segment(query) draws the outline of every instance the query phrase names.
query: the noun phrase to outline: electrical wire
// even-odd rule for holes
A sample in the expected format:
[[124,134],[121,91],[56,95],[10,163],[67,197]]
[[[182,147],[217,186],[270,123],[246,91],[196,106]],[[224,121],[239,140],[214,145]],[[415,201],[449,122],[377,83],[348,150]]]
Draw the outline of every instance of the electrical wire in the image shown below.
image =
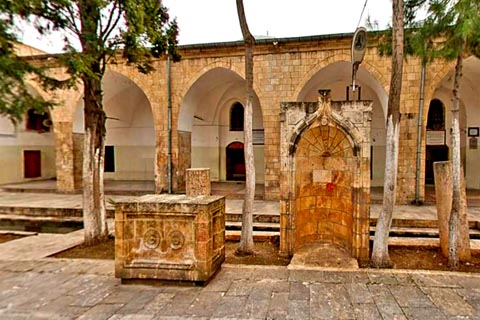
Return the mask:
[[368,0],[365,0],[365,2],[360,16],[357,26],[357,30],[361,22],[364,12],[368,2]]

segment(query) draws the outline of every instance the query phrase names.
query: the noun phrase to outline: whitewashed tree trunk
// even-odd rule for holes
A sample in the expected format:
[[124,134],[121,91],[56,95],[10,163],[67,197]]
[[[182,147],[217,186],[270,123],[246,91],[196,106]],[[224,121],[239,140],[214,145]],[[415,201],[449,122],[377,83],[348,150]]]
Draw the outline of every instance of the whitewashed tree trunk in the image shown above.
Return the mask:
[[100,228],[100,237],[103,239],[108,237],[108,233],[107,216],[105,199],[104,178],[104,173],[105,151],[105,141],[106,140],[102,139],[102,144],[98,150],[97,148],[98,159],[96,158],[98,162],[97,168],[98,172],[99,179],[98,183],[99,193],[99,204],[100,222],[99,220]]
[[245,65],[246,87],[246,106],[244,110],[244,146],[246,173],[246,179],[245,196],[242,211],[242,224],[240,244],[236,254],[243,255],[253,254],[254,249],[253,232],[253,206],[255,191],[255,173],[253,147],[252,118],[253,120],[253,56],[254,38],[249,31],[242,0],[236,0],[238,14],[243,37],[245,44]]
[[391,263],[388,251],[388,243],[389,235],[395,203],[398,163],[399,139],[400,117],[400,102],[402,85],[404,48],[404,9],[403,0],[392,0],[392,7],[393,16],[392,23],[392,69],[388,102],[387,123],[386,159],[384,183],[384,193],[382,210],[379,215],[376,227],[371,261],[371,265],[378,268],[383,267],[391,267]]
[[94,175],[94,157],[93,153],[94,147],[93,135],[90,128],[85,128],[84,143],[83,166],[83,217],[85,237],[84,241],[86,245],[90,245],[96,243],[96,239],[100,237],[98,226],[99,222],[98,217],[95,213],[94,186],[95,182]]
[[460,140],[459,115],[459,103],[460,95],[459,90],[460,80],[462,75],[463,59],[463,54],[466,42],[462,39],[461,49],[458,54],[455,70],[452,105],[452,176],[453,184],[452,207],[449,222],[449,248],[448,267],[453,270],[459,269],[459,259],[458,244],[459,240],[458,235],[459,225],[459,215],[461,203],[460,194],[461,181],[460,180],[461,171]]
[[83,78],[84,86],[84,124],[85,128],[83,166],[83,212],[85,239],[84,243],[88,246],[98,243],[104,240],[108,234],[106,223],[106,213],[103,180],[104,144],[105,132],[105,115],[102,104],[101,79],[91,79],[86,77]]
[[387,120],[386,156],[383,202],[382,210],[378,218],[375,233],[372,255],[372,265],[376,267],[390,267],[391,264],[388,253],[388,247],[389,233],[391,226],[393,211],[395,204],[398,161],[399,133],[399,123],[394,123],[392,115]]

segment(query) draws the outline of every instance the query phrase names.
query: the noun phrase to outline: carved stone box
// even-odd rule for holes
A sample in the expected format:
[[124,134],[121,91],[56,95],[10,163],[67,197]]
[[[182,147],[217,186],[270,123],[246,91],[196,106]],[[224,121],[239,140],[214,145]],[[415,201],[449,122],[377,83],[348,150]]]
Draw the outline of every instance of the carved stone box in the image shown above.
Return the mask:
[[146,195],[131,201],[117,202],[115,214],[115,276],[122,279],[143,279],[205,282],[218,270],[225,258],[225,199],[221,196],[203,196],[187,197],[183,195]]

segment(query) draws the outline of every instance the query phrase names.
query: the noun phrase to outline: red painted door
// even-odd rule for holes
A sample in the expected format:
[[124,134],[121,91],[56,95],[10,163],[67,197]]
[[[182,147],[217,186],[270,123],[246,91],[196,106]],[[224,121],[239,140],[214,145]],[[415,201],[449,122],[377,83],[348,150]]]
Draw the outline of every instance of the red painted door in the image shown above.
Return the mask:
[[244,147],[243,143],[239,142],[234,142],[227,146],[226,151],[226,171],[227,180],[240,181],[245,181],[246,177],[246,172],[244,156]]
[[41,177],[41,154],[40,150],[24,150],[24,177],[27,178],[34,178]]

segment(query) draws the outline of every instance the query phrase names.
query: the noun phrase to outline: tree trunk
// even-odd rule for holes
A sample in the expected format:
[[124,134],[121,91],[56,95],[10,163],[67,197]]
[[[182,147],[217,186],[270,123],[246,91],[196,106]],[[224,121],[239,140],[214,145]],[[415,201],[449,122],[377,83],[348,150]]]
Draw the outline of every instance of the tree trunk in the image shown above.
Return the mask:
[[453,270],[457,270],[459,266],[458,237],[458,228],[460,207],[461,203],[460,196],[460,177],[461,173],[460,140],[459,117],[459,103],[460,95],[459,90],[460,80],[462,75],[463,59],[463,53],[465,49],[466,40],[462,39],[461,47],[458,53],[455,70],[452,105],[452,168],[453,184],[452,207],[449,222],[449,248],[448,267]]
[[378,219],[375,234],[371,261],[371,265],[378,268],[385,267],[391,267],[391,263],[388,251],[388,244],[389,234],[395,202],[397,177],[399,141],[400,115],[400,101],[402,85],[403,67],[404,35],[404,21],[403,0],[393,0],[392,5],[393,12],[392,61],[392,68],[391,79],[388,103],[387,126],[386,158],[383,205]]
[[93,245],[106,239],[108,235],[103,181],[104,159],[104,142],[106,130],[105,126],[106,116],[103,107],[103,95],[101,82],[105,69],[105,60],[102,55],[99,37],[97,33],[101,16],[99,3],[94,1],[82,0],[77,2],[81,25],[80,39],[83,54],[92,59],[85,61],[85,68],[90,71],[82,75],[84,87],[84,125],[85,131],[83,157],[83,214],[86,245]]
[[253,108],[253,56],[254,38],[249,31],[247,23],[243,4],[243,0],[236,0],[238,14],[243,37],[245,44],[245,64],[246,86],[246,106],[244,110],[244,144],[246,175],[245,196],[242,211],[242,224],[240,244],[236,254],[243,255],[253,254],[254,249],[253,234],[253,204],[255,192],[255,173],[253,147],[252,120]]
[[105,128],[105,115],[102,106],[102,97],[101,80],[84,77],[84,119],[85,125],[83,168],[83,214],[85,234],[85,245],[93,245],[105,239],[108,234],[106,223],[106,216],[103,181],[104,144]]

